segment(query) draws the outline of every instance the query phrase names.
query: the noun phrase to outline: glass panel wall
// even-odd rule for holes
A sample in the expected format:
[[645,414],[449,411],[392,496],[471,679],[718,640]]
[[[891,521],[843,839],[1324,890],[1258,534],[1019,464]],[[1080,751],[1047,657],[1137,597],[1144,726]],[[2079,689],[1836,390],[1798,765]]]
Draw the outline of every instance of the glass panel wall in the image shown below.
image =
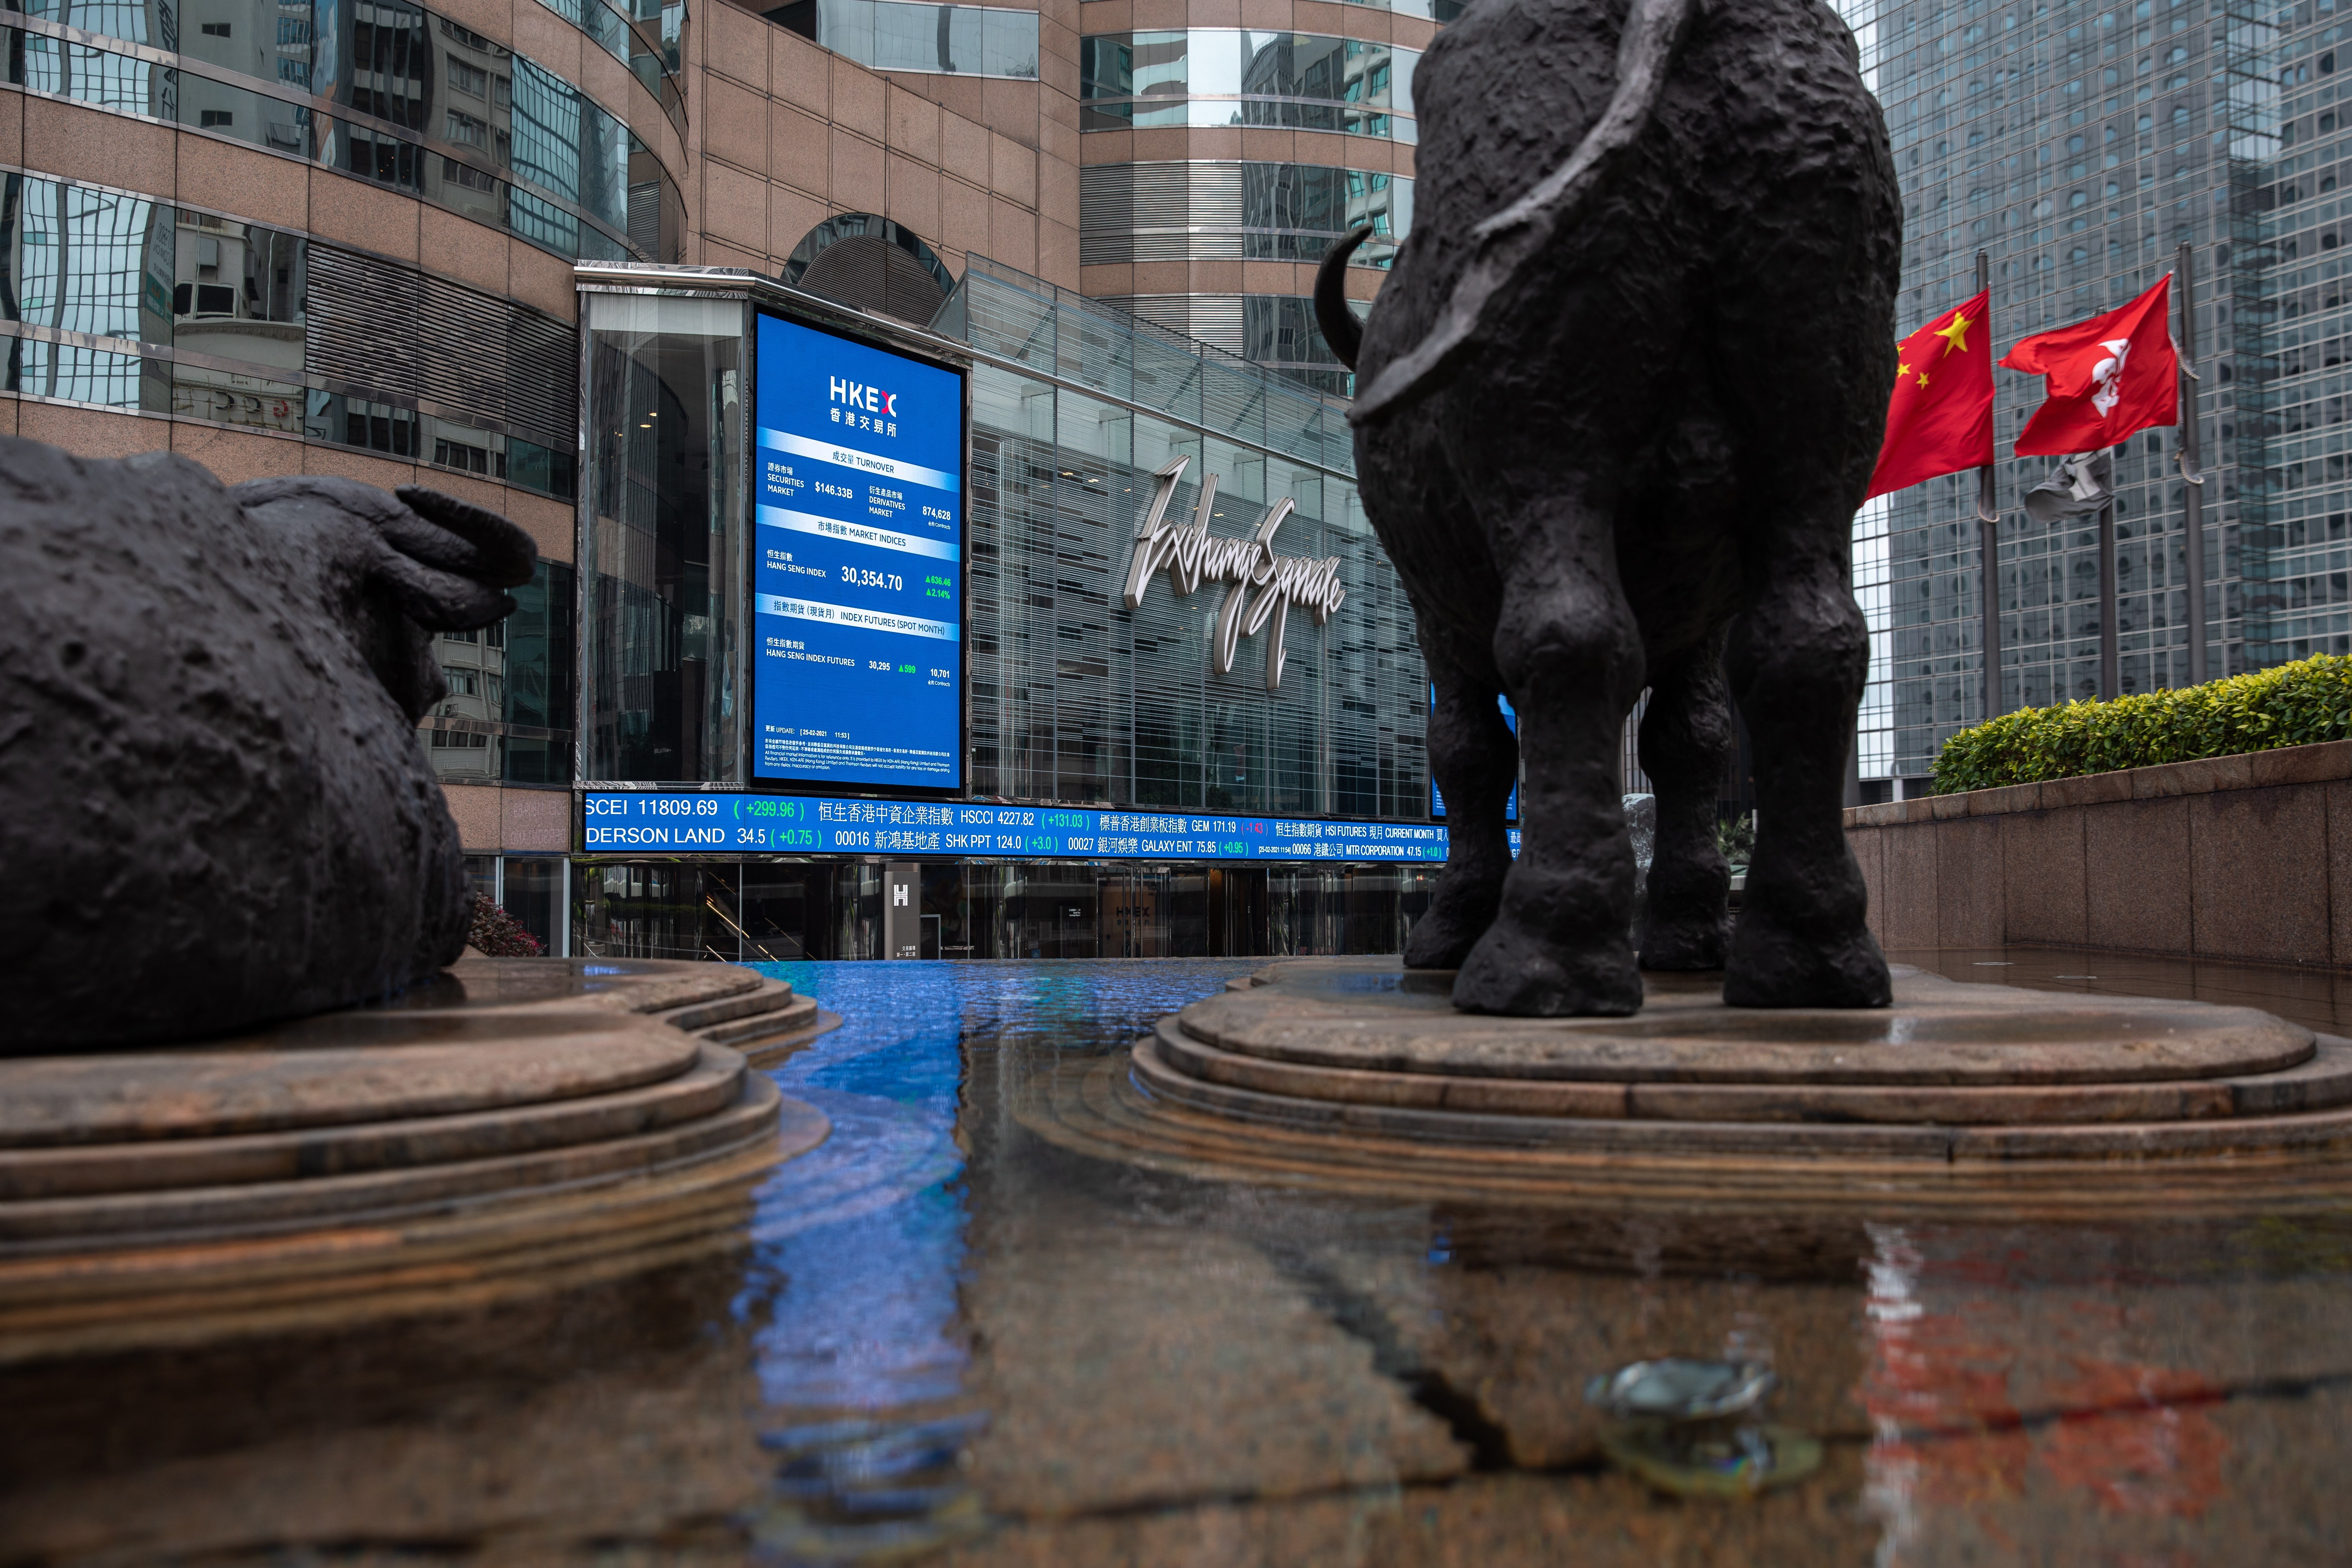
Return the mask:
[[573,753],[575,572],[569,563],[541,560],[530,583],[512,591],[519,608],[505,619],[478,631],[438,634],[431,647],[449,688],[448,694],[419,728],[436,773],[446,781],[569,784]]
[[767,19],[876,70],[976,75],[1034,80],[1038,77],[1039,15],[1035,10],[959,5],[918,4],[906,0],[795,0],[764,13]]
[[[1398,868],[1312,868],[1042,864],[928,864],[919,868],[923,957],[979,960],[1372,954],[1400,952],[1409,926],[1427,910],[1438,872]],[[573,952],[583,956],[674,958],[751,962],[881,957],[883,866],[868,862],[835,863],[725,860],[579,862],[573,876]],[[534,863],[509,858],[504,862],[509,909],[537,935],[538,905],[517,908],[517,868]]]
[[528,931],[540,942],[543,952],[560,955],[563,947],[563,907],[568,862],[561,856],[504,857],[501,869],[502,906]]
[[[159,0],[145,5],[30,0],[5,33],[12,85],[221,135],[373,181],[508,230],[568,258],[674,260],[683,254],[683,222],[674,182],[621,115],[588,99],[578,87],[454,21],[400,0],[339,5],[256,0],[202,0],[185,16]],[[143,47],[142,54],[93,47],[68,35],[68,27]],[[686,130],[673,76],[656,68],[677,130]],[[619,20],[597,0],[581,0],[582,15]],[[320,100],[348,112],[320,113]]]
[[1387,138],[1411,142],[1416,140],[1410,80],[1421,53],[1380,41],[1236,28],[1195,28],[1187,30],[1095,35],[1080,40],[1082,130],[1179,127],[1266,126]]
[[[576,334],[569,323],[400,265],[139,195],[14,173],[0,180],[0,333],[8,333],[5,390],[16,394],[161,414],[367,448],[569,499],[574,492],[572,426],[576,423]],[[418,412],[420,402],[467,408],[481,424],[463,424]],[[460,363],[436,335],[459,339]]]
[[[975,257],[937,328],[1034,374],[985,360],[974,366],[966,601],[968,745],[971,793],[1007,800],[1416,820],[1427,817],[1426,683],[1408,603],[1356,500],[1343,407],[1255,366]],[[587,780],[644,783],[737,780],[740,470],[737,366],[743,305],[734,301],[592,293],[591,505],[583,542]],[[1218,485],[1208,525],[1220,537],[1246,538],[1284,501],[1291,507],[1271,544],[1280,556],[1334,561],[1347,599],[1324,625],[1304,609],[1286,616],[1281,681],[1266,683],[1272,626],[1239,641],[1231,669],[1217,671],[1212,635],[1224,584],[1179,595],[1167,571],[1152,574],[1134,608],[1124,603],[1129,560],[1163,467],[1185,458],[1168,517],[1188,521],[1211,475]]]
[[737,678],[742,646],[743,351],[747,307],[740,300],[589,295],[589,505],[580,548],[587,585],[582,652],[587,691],[582,777],[592,780],[734,782],[742,778]]
[[[972,552],[967,600],[972,791],[1009,799],[1417,819],[1427,816],[1425,682],[1409,605],[1356,500],[1343,408],[1244,362],[976,258],[941,323],[987,353],[1040,367],[1034,376],[983,363],[972,375]],[[1303,612],[1288,617],[1282,684],[1269,692],[1264,677],[1272,628],[1242,641],[1231,673],[1216,673],[1210,646],[1223,584],[1177,596],[1165,572],[1155,575],[1134,610],[1122,603],[1129,556],[1161,468],[1181,456],[1189,461],[1167,515],[1189,521],[1208,472],[1219,478],[1211,531],[1244,537],[1286,499],[1295,505],[1273,543],[1282,555],[1339,558],[1348,599],[1325,626]]]
[[1350,265],[1387,268],[1412,225],[1412,181],[1409,177],[1330,166],[1252,162],[1175,161],[1086,166],[1080,174],[1081,261],[1089,265],[1202,259],[1318,261],[1331,245],[1356,227],[1370,226],[1374,233],[1350,259]]

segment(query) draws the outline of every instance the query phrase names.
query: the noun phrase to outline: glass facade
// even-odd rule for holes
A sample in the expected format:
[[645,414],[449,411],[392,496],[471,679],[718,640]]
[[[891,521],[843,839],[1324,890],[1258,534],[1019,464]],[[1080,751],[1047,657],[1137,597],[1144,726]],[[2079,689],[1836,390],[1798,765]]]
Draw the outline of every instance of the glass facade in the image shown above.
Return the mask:
[[[969,795],[982,801],[1427,821],[1426,685],[1408,605],[1357,500],[1344,408],[1256,365],[975,257],[928,340],[929,352],[971,362],[965,616]],[[742,347],[748,309],[803,307],[725,274],[706,275],[699,294],[601,291],[655,277],[615,270],[588,282],[590,464],[583,509],[583,782],[726,784],[740,780],[743,737],[734,697],[743,655],[741,560]],[[982,859],[921,867],[927,956],[984,957],[1394,951],[1432,890],[1436,868],[996,864]],[[720,957],[880,957],[883,867],[864,861],[581,859],[575,866],[572,940],[582,953]],[[1210,531],[1243,538],[1288,501],[1274,546],[1284,555],[1333,558],[1347,597],[1323,626],[1304,611],[1288,617],[1280,685],[1265,684],[1269,631],[1245,639],[1229,673],[1218,674],[1211,648],[1222,587],[1177,597],[1164,572],[1125,604],[1130,551],[1162,469],[1188,458],[1169,514],[1191,516],[1205,473],[1217,477]],[[928,341],[911,329],[884,345],[923,353]]]
[[592,780],[727,783],[743,779],[741,710],[738,697],[746,607],[742,601],[745,305],[740,300],[594,294],[586,297],[589,347],[589,471],[579,558],[584,584],[582,657],[586,696],[581,776]]
[[1180,127],[1265,126],[1386,138],[1412,143],[1416,138],[1410,80],[1420,54],[1382,41],[1231,28],[1194,28],[1190,30],[1097,35],[1081,39],[1081,130]]
[[[167,5],[28,0],[6,35],[12,86],[205,132],[394,187],[570,258],[672,260],[683,253],[684,217],[675,182],[622,116],[540,65],[441,16],[394,0],[337,5],[333,0],[202,0],[184,14]],[[620,28],[608,47],[646,49],[644,68],[682,136],[685,125],[667,15],[633,24],[596,0],[580,0],[575,19]],[[109,49],[86,41],[93,36],[123,46]]]
[[959,5],[918,4],[908,0],[796,0],[763,14],[769,19],[860,64],[883,71],[972,75],[1035,80],[1039,72],[1039,14],[1034,10]]
[[396,263],[132,193],[12,172],[0,175],[0,332],[5,335],[5,392],[198,420],[370,450],[498,479],[568,500],[573,494],[578,340],[570,323]]
[[431,647],[450,690],[419,728],[436,774],[450,783],[509,783],[568,785],[572,776],[577,574],[571,564],[542,560],[530,582],[512,591],[519,608],[504,620],[478,631],[438,634]]
[[[1343,409],[1254,365],[976,258],[937,326],[980,354],[973,370],[966,624],[971,790],[977,797],[1418,819],[1428,814],[1423,674],[1404,596],[1360,510]],[[583,553],[588,721],[585,780],[728,782],[741,776],[732,670],[741,647],[740,585],[722,581],[740,540],[740,310],[733,301],[591,293],[591,500]],[[1180,455],[1191,460],[1170,515],[1191,508],[1204,473],[1218,476],[1213,531],[1246,535],[1285,500],[1294,507],[1275,542],[1284,554],[1337,558],[1348,600],[1327,626],[1291,616],[1281,686],[1265,686],[1265,636],[1247,639],[1230,675],[1213,672],[1209,638],[1216,606],[1206,593],[1181,599],[1158,577],[1133,611],[1121,602],[1129,553],[1158,470]],[[698,733],[693,747],[630,739]]]
[[[1423,51],[1383,39],[1222,26],[1092,34],[1080,40],[1081,130],[1093,132],[1265,127],[1318,132],[1409,145],[1417,141],[1411,80]],[[1345,155],[1374,169],[1202,158],[1086,165],[1079,174],[1080,262],[1096,267],[1244,259],[1312,264],[1340,237],[1361,226],[1373,230],[1350,264],[1386,269],[1412,226],[1411,155],[1368,145]],[[1348,396],[1354,380],[1325,344],[1303,288],[1297,293],[1181,292],[1099,293],[1136,315],[1268,367],[1323,394]],[[1449,22],[1459,6],[1399,5],[1397,12]]]
[[1289,163],[1202,160],[1089,165],[1082,170],[1080,190],[1081,262],[1089,265],[1179,260],[1247,259],[1317,262],[1329,246],[1356,227],[1369,226],[1375,231],[1349,264],[1385,268],[1412,225],[1412,179],[1348,168]]
[[[1413,181],[1406,176],[1333,166],[1205,160],[1086,165],[1079,173],[1080,261],[1084,265],[1245,259],[1313,263],[1337,240],[1358,226],[1371,226],[1374,235],[1355,254],[1349,264],[1386,269],[1411,226]],[[1352,391],[1352,378],[1324,342],[1307,296],[1190,292],[1101,296],[1107,302],[1173,331],[1276,371],[1327,395],[1345,396]]]
[[[2336,102],[2340,23],[2333,3],[2258,6],[2196,0],[2038,5],[1886,0],[1853,16],[1884,104],[1904,186],[1906,243],[1899,319],[1906,330],[1974,292],[1974,253],[1986,250],[1992,268],[1992,327],[2002,348],[2028,332],[2114,309],[2173,269],[2180,244],[2193,247],[2202,379],[2196,386],[2204,487],[2207,674],[2213,679],[2322,651],[2352,651],[2352,605],[2347,605],[2344,341],[2347,321],[2337,189],[2352,132]],[[1901,492],[1857,521],[1857,572],[1874,595],[1873,683],[1863,722],[1864,776],[1924,777],[1948,735],[1983,718],[1973,476],[1957,476]],[[2055,459],[2008,458],[2006,448],[2042,396],[2040,379],[1997,372],[2002,708],[2097,695],[2100,602],[2095,528],[2031,523],[2018,499]],[[2117,618],[2122,691],[2187,684],[2186,536],[2176,430],[2147,431],[2116,452]]]
[[[1108,868],[1074,863],[925,865],[920,871],[921,957],[953,959],[1281,956],[1395,952],[1435,889],[1434,868]],[[882,958],[885,874],[881,864],[709,860],[583,862],[573,869],[572,952],[583,956],[757,961]],[[517,861],[509,857],[505,877],[511,900]],[[540,928],[510,901],[509,908],[536,935]]]

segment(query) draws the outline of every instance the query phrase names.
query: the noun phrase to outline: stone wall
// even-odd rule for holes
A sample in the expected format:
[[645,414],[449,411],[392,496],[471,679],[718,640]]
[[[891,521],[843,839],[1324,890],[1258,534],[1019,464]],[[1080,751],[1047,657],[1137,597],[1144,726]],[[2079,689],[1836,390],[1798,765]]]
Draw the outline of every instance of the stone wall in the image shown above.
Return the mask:
[[2011,943],[2085,946],[2165,955],[2352,967],[2352,741],[2285,749],[1847,809],[1846,832],[1870,889],[1870,925],[1887,948],[1994,946]]

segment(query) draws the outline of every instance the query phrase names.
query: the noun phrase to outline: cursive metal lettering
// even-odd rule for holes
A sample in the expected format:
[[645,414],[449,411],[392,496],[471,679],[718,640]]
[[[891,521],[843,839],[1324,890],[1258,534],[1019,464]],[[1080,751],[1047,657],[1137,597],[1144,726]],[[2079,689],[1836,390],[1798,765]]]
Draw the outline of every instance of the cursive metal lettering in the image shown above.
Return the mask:
[[1276,504],[1253,536],[1241,539],[1213,537],[1207,531],[1220,481],[1215,474],[1205,475],[1191,527],[1169,522],[1167,514],[1190,457],[1177,457],[1157,472],[1155,495],[1138,530],[1126,580],[1124,604],[1130,609],[1139,607],[1153,574],[1166,568],[1177,595],[1186,596],[1206,581],[1231,584],[1216,621],[1212,654],[1218,674],[1230,674],[1241,637],[1273,628],[1266,661],[1266,687],[1277,690],[1285,667],[1286,618],[1293,604],[1311,612],[1319,626],[1344,603],[1345,591],[1338,580],[1339,556],[1318,559],[1276,555],[1272,547],[1276,531],[1296,508],[1288,498]]

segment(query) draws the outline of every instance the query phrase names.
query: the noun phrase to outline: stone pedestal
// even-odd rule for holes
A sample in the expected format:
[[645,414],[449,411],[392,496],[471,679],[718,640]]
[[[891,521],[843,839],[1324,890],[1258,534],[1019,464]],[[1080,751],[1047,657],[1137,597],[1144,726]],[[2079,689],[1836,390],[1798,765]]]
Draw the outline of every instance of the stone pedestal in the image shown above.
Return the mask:
[[1897,965],[1895,1007],[1883,1012],[1747,1010],[1725,1007],[1714,975],[1651,975],[1645,1008],[1634,1018],[1523,1019],[1462,1015],[1449,1005],[1450,973],[1403,972],[1392,958],[1283,961],[1167,1019],[1120,1064],[1069,1076],[1030,1114],[1047,1135],[1108,1153],[1391,1191],[1666,1201],[1687,1206],[1921,1203],[2030,1209],[2113,1203],[2118,1182],[2166,1184],[2169,1202],[2340,1201],[2352,1163],[2352,1045],[2255,1010],[2153,999],[2073,996],[1957,983]]
[[834,1023],[786,986],[735,966],[635,961],[473,960],[389,1005],[314,1016],[265,1030],[163,1049],[0,1060],[0,1362],[323,1324],[425,1307],[441,1309],[637,1270],[730,1244],[754,1184],[771,1165],[823,1142],[829,1125],[814,1108],[784,1098],[730,1040],[770,1056]]

